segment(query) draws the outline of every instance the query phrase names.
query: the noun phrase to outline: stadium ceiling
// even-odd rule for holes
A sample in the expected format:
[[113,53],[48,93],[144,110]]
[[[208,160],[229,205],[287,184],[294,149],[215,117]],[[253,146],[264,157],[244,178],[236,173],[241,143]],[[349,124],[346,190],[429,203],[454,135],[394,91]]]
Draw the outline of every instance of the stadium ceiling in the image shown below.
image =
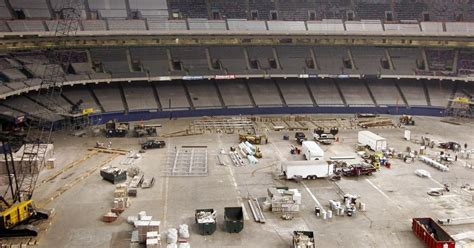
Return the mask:
[[332,34],[264,34],[197,34],[181,33],[171,34],[171,33],[143,35],[144,34],[112,34],[102,35],[97,33],[83,34],[80,36],[68,37],[66,42],[59,43],[55,36],[36,34],[32,35],[11,33],[4,35],[0,40],[0,50],[4,51],[15,50],[33,49],[66,48],[107,47],[132,46],[161,46],[204,45],[208,46],[213,45],[305,45],[360,46],[432,47],[455,48],[474,48],[474,36],[469,35],[465,36],[449,35],[407,35],[393,34],[389,35],[353,34],[336,35]]

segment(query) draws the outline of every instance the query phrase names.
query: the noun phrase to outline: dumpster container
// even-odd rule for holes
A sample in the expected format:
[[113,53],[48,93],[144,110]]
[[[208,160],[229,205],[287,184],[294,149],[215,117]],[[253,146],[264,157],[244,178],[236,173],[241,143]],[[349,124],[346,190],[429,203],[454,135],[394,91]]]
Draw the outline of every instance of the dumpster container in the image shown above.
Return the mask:
[[455,248],[455,242],[453,238],[437,223],[433,219],[429,218],[412,218],[412,229],[415,235],[419,237],[429,248]]
[[198,226],[199,233],[202,235],[209,235],[213,234],[216,230],[216,213],[214,209],[196,209],[195,212],[195,221]]
[[238,233],[243,229],[244,225],[243,215],[243,211],[242,207],[226,207],[224,210],[224,221],[225,231],[231,233]]

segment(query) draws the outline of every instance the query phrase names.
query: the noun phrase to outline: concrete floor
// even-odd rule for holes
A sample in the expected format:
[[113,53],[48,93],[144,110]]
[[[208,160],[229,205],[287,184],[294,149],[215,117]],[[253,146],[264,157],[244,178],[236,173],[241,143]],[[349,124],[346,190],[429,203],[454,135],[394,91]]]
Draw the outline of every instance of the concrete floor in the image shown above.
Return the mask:
[[[294,132],[280,132],[268,131],[270,144],[260,146],[264,155],[256,166],[235,167],[227,161],[228,166],[217,165],[217,156],[219,149],[237,145],[238,139],[236,134],[209,134],[164,139],[167,143],[166,149],[148,150],[136,164],[149,177],[154,176],[156,180],[154,187],[149,189],[140,189],[136,198],[132,198],[131,205],[116,222],[107,224],[100,221],[101,216],[106,213],[112,204],[114,186],[101,179],[98,171],[89,176],[52,202],[48,207],[55,208],[56,214],[49,230],[44,233],[40,241],[40,247],[128,247],[132,226],[126,223],[126,217],[143,210],[161,222],[161,232],[184,223],[191,227],[190,244],[194,247],[290,247],[292,230],[311,230],[315,232],[317,247],[424,247],[423,243],[415,237],[411,230],[411,217],[429,217],[438,218],[468,216],[474,214],[474,204],[458,194],[462,184],[474,185],[474,169],[467,169],[460,160],[452,166],[450,172],[442,172],[419,162],[406,164],[399,160],[392,160],[392,169],[383,168],[372,176],[364,176],[333,182],[323,179],[305,181],[299,184],[278,179],[278,162],[283,159],[293,159],[289,152],[290,145],[295,141],[284,141],[281,136],[286,133],[293,137]],[[267,223],[259,224],[254,222],[245,199],[249,196],[264,197],[268,187],[283,185],[299,189],[303,197],[301,211],[292,221],[281,220],[279,215],[265,212]],[[208,145],[209,176],[205,177],[165,177],[167,154],[177,145]],[[416,117],[416,126],[408,127],[416,137],[427,136],[444,141],[456,141],[474,146],[474,122],[458,126],[440,122],[438,118]],[[75,137],[58,132],[54,137],[55,145],[56,169],[42,171],[39,181],[68,163],[78,159],[86,153],[86,149],[94,146],[97,140],[106,141],[106,137]],[[366,203],[367,211],[358,213],[355,217],[334,216],[331,220],[323,220],[314,216],[315,201],[311,194],[327,209],[329,199],[340,199],[340,193],[349,193],[359,195],[361,201]],[[42,199],[65,183],[96,166],[111,155],[100,154],[63,174],[52,182],[40,185],[35,194],[35,199]],[[218,230],[211,236],[198,236],[194,222],[194,210],[198,208],[215,208],[218,212]],[[244,230],[238,234],[228,234],[222,230],[223,212],[224,207],[243,205],[247,208]],[[327,157],[335,155],[355,155],[354,148],[357,141],[357,130],[342,130],[339,135],[341,142],[325,147]],[[390,129],[374,129],[373,131],[387,138],[389,146],[403,151],[408,145],[417,150],[419,145],[403,140],[403,129],[394,128]],[[162,133],[184,129],[193,119],[158,120],[153,123],[163,123]],[[137,138],[112,138],[113,148],[139,150]],[[444,183],[450,184],[453,190],[441,197],[431,197],[425,192]],[[444,227],[452,235],[474,230],[474,224]],[[433,179],[418,178],[413,172],[419,168],[429,171]],[[119,166],[122,156],[111,162]]]

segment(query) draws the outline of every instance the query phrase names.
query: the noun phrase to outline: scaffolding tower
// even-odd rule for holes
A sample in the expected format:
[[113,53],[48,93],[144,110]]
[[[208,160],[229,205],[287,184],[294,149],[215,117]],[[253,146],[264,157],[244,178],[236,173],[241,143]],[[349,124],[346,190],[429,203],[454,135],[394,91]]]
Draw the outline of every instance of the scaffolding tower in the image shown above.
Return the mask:
[[[74,51],[67,50],[60,52],[48,50],[49,63],[45,68],[36,99],[41,101],[44,107],[38,106],[38,110],[36,114],[38,118],[34,121],[30,122],[20,163],[24,165],[20,167],[18,180],[19,192],[13,202],[17,202],[31,199],[39,173],[44,166],[46,161],[39,159],[44,157],[46,150],[45,145],[51,143],[51,135],[56,122],[69,116],[69,111],[60,105],[57,99],[61,97],[62,91],[62,86],[66,79],[62,67],[69,66]],[[83,7],[82,0],[62,0],[57,2],[57,6],[54,6],[54,12],[56,19],[54,26],[55,44],[60,47],[66,47],[67,38],[75,35],[78,30]],[[29,170],[36,163],[40,163],[37,170]]]

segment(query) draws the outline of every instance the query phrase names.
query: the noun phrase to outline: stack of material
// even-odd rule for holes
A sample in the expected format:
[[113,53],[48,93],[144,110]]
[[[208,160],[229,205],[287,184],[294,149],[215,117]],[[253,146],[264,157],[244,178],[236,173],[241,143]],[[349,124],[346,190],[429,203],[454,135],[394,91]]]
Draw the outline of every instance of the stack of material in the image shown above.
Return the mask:
[[315,247],[314,236],[313,232],[305,231],[294,231],[293,237],[293,241],[294,245],[293,247],[298,248],[313,248]]
[[146,242],[146,248],[156,248],[160,247],[160,236],[158,232],[154,231],[152,232],[147,232],[146,237],[147,237]]
[[231,151],[230,153],[229,151],[229,156],[230,156],[232,161],[234,165],[235,166],[239,167],[241,166],[245,166],[245,163],[239,153]]
[[131,196],[136,197],[137,195],[137,188],[139,188],[142,183],[144,179],[144,175],[143,174],[139,174],[139,175],[134,176],[132,180],[129,185],[128,192],[128,196]]
[[444,172],[445,172],[449,171],[449,167],[438,162],[426,156],[420,156],[419,159],[423,162],[435,168]]
[[178,230],[174,228],[170,228],[169,230],[168,228],[167,235],[167,243],[170,244],[176,244],[178,240]]
[[392,120],[388,118],[384,118],[376,117],[377,118],[364,119],[358,120],[358,126],[363,127],[361,128],[380,127],[391,127],[395,126],[392,121]]
[[112,212],[120,214],[121,213],[127,208],[130,207],[130,202],[128,197],[121,197],[119,198],[114,198],[114,206],[111,210]]
[[100,170],[100,174],[104,180],[108,181],[114,184],[120,182],[125,181],[127,178],[127,172],[124,170],[120,169],[116,167],[104,167]]
[[179,225],[178,232],[180,240],[188,241],[186,240],[188,240],[190,236],[189,229],[187,224],[181,224],[183,225]]
[[301,203],[301,194],[298,189],[286,189],[270,188],[267,190],[268,194],[268,201],[271,202],[271,206],[272,212],[299,212]]
[[135,227],[137,228],[138,234],[138,242],[141,243],[146,243],[147,237],[147,233],[150,232],[155,232],[159,233],[159,231],[160,221],[146,220],[139,220],[135,221]]
[[151,188],[154,184],[155,180],[153,176],[151,179],[147,178],[143,180],[141,187],[142,188]]
[[127,195],[127,188],[126,184],[118,184],[116,187],[115,191],[114,192],[114,196],[115,198],[126,197]]
[[102,220],[104,221],[102,222],[110,223],[114,221],[118,218],[118,215],[112,212],[108,212],[107,214],[103,215]]

